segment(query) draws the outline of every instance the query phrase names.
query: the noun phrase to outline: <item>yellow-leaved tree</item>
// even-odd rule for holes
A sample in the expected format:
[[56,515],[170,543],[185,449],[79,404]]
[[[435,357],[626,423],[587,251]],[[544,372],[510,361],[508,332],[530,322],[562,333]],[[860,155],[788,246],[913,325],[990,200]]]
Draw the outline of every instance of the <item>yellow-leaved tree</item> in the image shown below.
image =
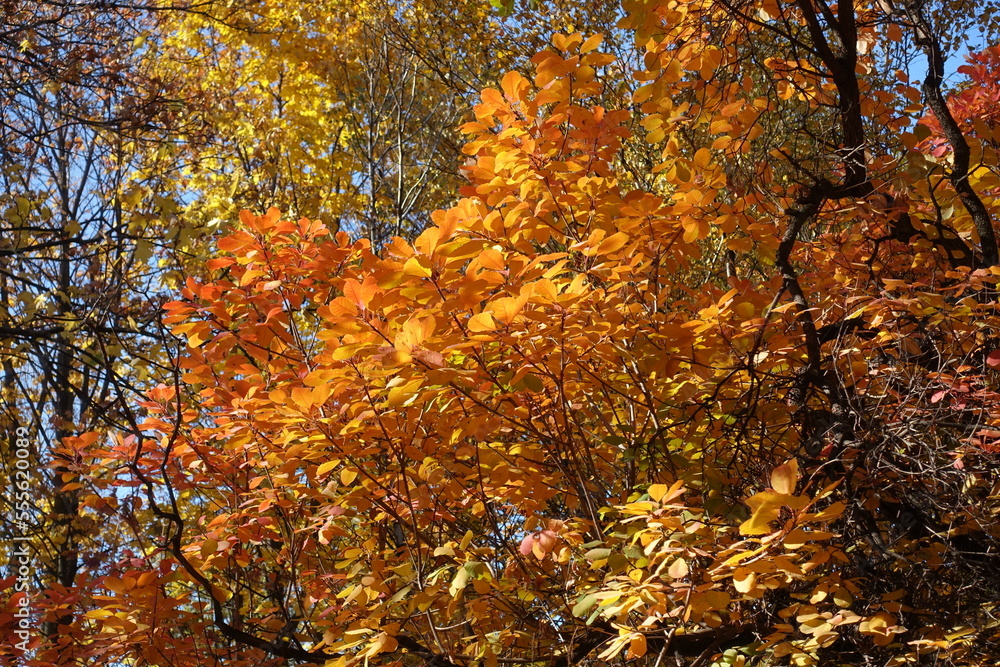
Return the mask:
[[[556,29],[581,21],[611,27],[619,12],[611,3],[595,11],[573,5],[548,5],[502,17],[484,3],[473,0],[404,3],[324,1],[283,3],[243,2],[236,11],[217,6],[212,11],[177,14],[160,30],[165,36],[155,47],[162,68],[187,71],[177,95],[196,128],[181,138],[172,157],[183,165],[159,188],[170,187],[185,204],[185,224],[212,231],[228,225],[242,207],[262,210],[273,205],[292,214],[308,216],[381,246],[394,236],[413,237],[425,227],[428,213],[451,202],[460,180],[455,169],[462,143],[457,127],[467,118],[473,97],[509,69],[524,65]],[[151,157],[150,170],[162,170],[158,155]],[[204,259],[206,247],[192,250]]]

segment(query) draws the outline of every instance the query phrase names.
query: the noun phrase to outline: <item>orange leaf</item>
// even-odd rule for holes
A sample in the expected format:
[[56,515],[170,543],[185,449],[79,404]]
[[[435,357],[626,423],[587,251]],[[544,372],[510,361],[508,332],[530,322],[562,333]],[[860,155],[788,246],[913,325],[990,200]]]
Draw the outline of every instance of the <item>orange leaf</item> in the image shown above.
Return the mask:
[[646,636],[641,633],[634,633],[631,638],[629,643],[628,658],[639,658],[644,656],[647,651],[647,643]]
[[486,311],[473,316],[468,322],[468,331],[477,333],[491,331],[495,330],[497,326],[492,315]]
[[496,319],[505,324],[511,324],[515,318],[519,315],[524,306],[524,301],[510,297],[502,297],[492,301],[489,305],[489,310]]
[[580,47],[580,53],[584,54],[594,50],[600,46],[604,38],[602,34],[595,34],[586,39]]

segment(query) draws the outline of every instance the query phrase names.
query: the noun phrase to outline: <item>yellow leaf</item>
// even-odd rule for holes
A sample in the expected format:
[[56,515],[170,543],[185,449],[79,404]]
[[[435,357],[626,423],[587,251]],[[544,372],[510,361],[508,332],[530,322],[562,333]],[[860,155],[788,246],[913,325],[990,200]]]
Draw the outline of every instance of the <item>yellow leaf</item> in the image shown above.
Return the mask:
[[841,586],[834,594],[833,598],[835,603],[838,607],[845,608],[850,607],[853,601],[853,595],[845,588]]
[[756,588],[757,577],[755,573],[747,568],[740,567],[733,573],[733,581],[735,589],[741,593],[748,594]]
[[885,612],[880,612],[861,622],[858,627],[860,633],[870,636],[875,644],[879,646],[885,646],[892,642],[894,635],[905,631],[905,629],[896,625],[896,618]]
[[742,535],[758,535],[767,534],[771,532],[770,522],[777,518],[778,511],[776,509],[772,515],[763,513],[756,513],[749,519],[741,524],[739,530]]
[[469,529],[464,536],[460,544],[460,549],[464,550],[467,549],[472,540],[474,536],[473,532]]
[[496,323],[492,315],[486,311],[473,316],[468,323],[468,330],[475,333],[492,331],[496,329]]
[[387,397],[386,402],[387,407],[396,407],[408,404],[416,398],[417,390],[422,386],[423,381],[420,377],[401,386],[392,387]]
[[245,287],[251,283],[257,278],[264,275],[264,271],[256,270],[246,270],[241,277],[239,283],[240,287]]
[[776,468],[771,475],[771,487],[777,492],[781,494],[794,494],[798,473],[797,461],[794,459],[787,463]]
[[659,502],[662,497],[667,493],[668,487],[664,484],[651,484],[647,491],[652,501]]
[[819,522],[830,521],[840,517],[846,508],[846,504],[842,501],[837,501],[818,513],[806,515],[806,518],[811,521]]
[[543,278],[535,282],[533,286],[533,295],[539,300],[543,302],[554,303],[557,301],[559,292],[557,287],[551,280]]
[[752,517],[740,526],[740,533],[744,535],[757,535],[772,532],[769,523],[777,519],[786,496],[772,492],[761,492],[747,499],[746,503],[753,511]]
[[468,568],[463,566],[459,568],[450,585],[449,592],[453,598],[457,598],[459,594],[463,591],[468,584],[470,577],[470,573]]
[[804,545],[811,540],[823,540],[828,539],[833,536],[832,533],[817,530],[813,531],[808,531],[801,528],[796,528],[788,533],[785,537],[783,542],[786,548],[791,549],[797,549]]
[[424,265],[419,257],[410,257],[405,263],[403,269],[404,276],[405,275],[420,277],[431,277],[432,273],[431,269]]

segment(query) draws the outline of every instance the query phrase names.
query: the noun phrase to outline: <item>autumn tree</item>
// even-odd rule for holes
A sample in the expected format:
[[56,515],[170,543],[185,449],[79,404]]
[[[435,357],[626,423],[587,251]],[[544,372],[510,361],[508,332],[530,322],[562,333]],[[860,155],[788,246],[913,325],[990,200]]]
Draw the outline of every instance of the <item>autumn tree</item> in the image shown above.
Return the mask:
[[[14,443],[20,426],[33,435],[30,522],[22,523],[14,492],[4,495],[5,548],[16,538],[31,537],[33,590],[50,644],[36,657],[61,663],[95,659],[86,649],[66,649],[90,632],[89,612],[100,606],[92,584],[111,565],[147,549],[138,521],[125,521],[125,531],[99,529],[104,520],[119,509],[120,497],[83,500],[87,483],[59,445],[67,437],[112,427],[128,428],[126,405],[152,381],[170,379],[170,344],[158,322],[163,287],[187,272],[198,273],[204,234],[221,218],[201,214],[224,199],[232,206],[228,167],[244,160],[238,179],[251,194],[234,197],[245,206],[273,200],[312,213],[345,217],[345,225],[384,243],[389,231],[413,235],[421,223],[416,212],[438,204],[457,177],[444,155],[459,151],[453,128],[468,108],[459,100],[481,86],[517,55],[486,58],[490,10],[472,6],[453,18],[421,10],[398,16],[385,4],[366,9],[349,5],[270,7],[258,2],[150,3],[118,7],[90,1],[3,5],[2,133],[5,232],[2,267],[5,442]],[[351,111],[329,114],[349,141],[324,143],[306,129],[330,109],[325,96]],[[243,95],[216,96],[220,80],[232,85],[236,70],[245,74],[234,82]],[[315,36],[322,25],[348,27],[338,41]],[[3,451],[5,480],[13,481],[14,445]],[[270,85],[272,105],[258,111],[253,97]],[[476,33],[478,42],[447,49],[458,33]],[[278,154],[288,137],[297,137],[301,152]],[[542,25],[517,33],[538,40]],[[395,217],[384,225],[375,218],[386,209]],[[319,107],[303,108],[307,94],[316,97]],[[367,101],[350,99],[355,88],[367,93]],[[3,579],[8,594],[15,579]],[[130,499],[120,510],[128,517]]]
[[[175,201],[165,194],[147,197],[162,177],[147,155],[160,152],[187,129],[177,115],[171,78],[155,70],[142,43],[159,28],[159,12],[186,12],[189,4],[136,3],[120,6],[99,2],[0,3],[0,325],[2,465],[3,588],[7,602],[17,568],[11,551],[20,547],[30,552],[29,590],[36,605],[31,624],[42,632],[29,642],[36,654],[58,664],[73,664],[72,627],[93,602],[87,591],[105,559],[118,559],[130,537],[127,531],[99,530],[116,498],[94,508],[81,499],[86,483],[60,450],[65,438],[109,428],[128,428],[119,409],[173,373],[169,353],[174,344],[159,321],[164,285],[179,238]],[[27,442],[26,457],[15,450],[17,440]],[[52,651],[40,651],[39,640]]]
[[[432,225],[413,239],[373,244],[371,235],[310,218],[246,212],[218,243],[218,252],[165,308],[165,323],[187,344],[176,377],[121,413],[131,426],[107,438],[89,435],[66,439],[66,458],[90,473],[88,503],[127,497],[121,520],[146,528],[142,547],[93,584],[101,608],[79,609],[87,630],[74,636],[91,659],[161,665],[240,664],[568,665],[615,661],[659,665],[991,664],[997,661],[998,405],[996,150],[985,128],[962,125],[943,88],[944,53],[968,17],[964,4],[637,0],[624,2],[620,30],[634,43],[634,55],[604,53],[601,35],[557,33],[524,72],[511,71],[482,93],[467,124],[460,200],[431,214]],[[929,63],[919,83],[884,65],[918,49]],[[923,112],[933,115],[947,149],[931,143]],[[640,82],[630,100],[620,99],[623,77]]]
[[[142,320],[156,322],[155,307],[144,299],[149,282],[133,252],[145,229],[128,219],[116,201],[123,189],[120,169],[128,161],[128,149],[123,149],[150,118],[161,94],[153,81],[138,78],[129,45],[119,42],[123,30],[138,29],[136,13],[127,11],[107,13],[90,4],[56,3],[31,5],[7,3],[3,9],[4,25],[1,123],[3,246],[0,250],[0,285],[5,439],[4,476],[13,490],[15,429],[22,426],[30,435],[32,468],[38,471],[30,495],[30,520],[15,529],[14,493],[4,495],[4,529],[7,546],[14,537],[31,539],[36,588],[50,587],[55,598],[73,589],[92,535],[80,513],[77,472],[61,464],[46,470],[63,438],[96,428],[117,396],[109,377],[122,369],[112,365],[115,357],[132,357]],[[59,636],[58,624],[72,619],[58,612],[47,619],[44,630],[52,639]],[[135,87],[123,85],[126,73],[135,77]]]

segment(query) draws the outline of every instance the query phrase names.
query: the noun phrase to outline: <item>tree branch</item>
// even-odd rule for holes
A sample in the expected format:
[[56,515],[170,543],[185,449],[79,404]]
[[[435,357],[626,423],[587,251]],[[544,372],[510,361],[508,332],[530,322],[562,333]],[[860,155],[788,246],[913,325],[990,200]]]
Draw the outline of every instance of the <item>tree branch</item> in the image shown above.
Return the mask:
[[963,132],[949,109],[942,90],[944,71],[944,57],[940,41],[922,11],[921,3],[910,0],[903,5],[913,31],[915,43],[922,48],[928,62],[926,75],[922,84],[922,90],[926,103],[939,122],[945,137],[952,149],[952,168],[947,176],[972,219],[979,236],[983,262],[987,267],[1000,264],[997,240],[989,212],[968,180],[971,152]]

